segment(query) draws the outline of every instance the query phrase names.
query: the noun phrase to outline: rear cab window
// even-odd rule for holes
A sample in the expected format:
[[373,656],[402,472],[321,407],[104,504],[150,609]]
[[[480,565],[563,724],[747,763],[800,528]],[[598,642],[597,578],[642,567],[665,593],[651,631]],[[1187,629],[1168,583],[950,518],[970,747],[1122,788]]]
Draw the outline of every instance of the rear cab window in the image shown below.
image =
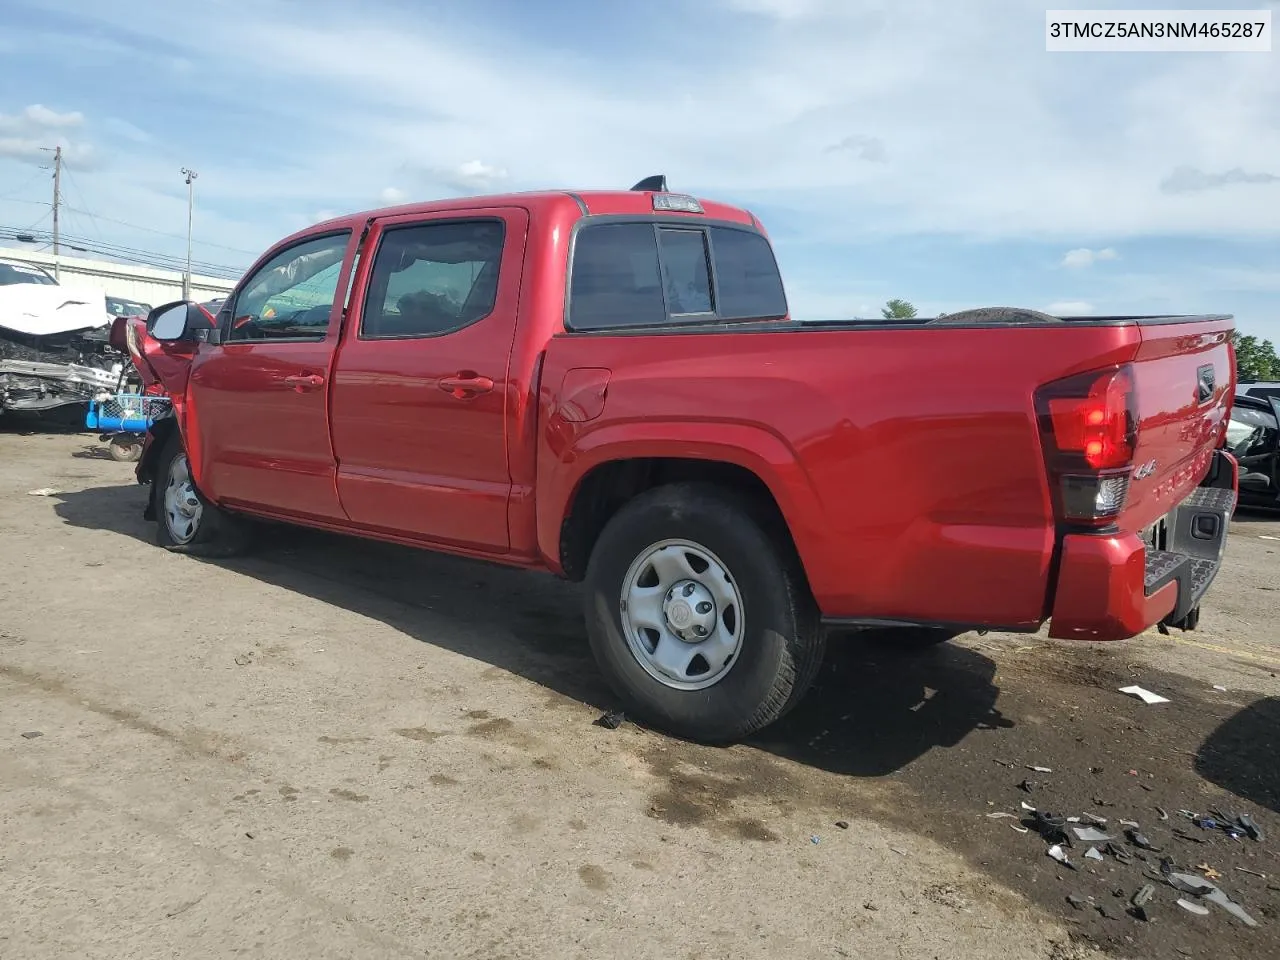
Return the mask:
[[566,328],[575,331],[596,331],[637,327],[777,319],[788,315],[784,288],[770,243],[762,234],[744,226],[651,218],[642,220],[587,222],[578,229],[573,245]]

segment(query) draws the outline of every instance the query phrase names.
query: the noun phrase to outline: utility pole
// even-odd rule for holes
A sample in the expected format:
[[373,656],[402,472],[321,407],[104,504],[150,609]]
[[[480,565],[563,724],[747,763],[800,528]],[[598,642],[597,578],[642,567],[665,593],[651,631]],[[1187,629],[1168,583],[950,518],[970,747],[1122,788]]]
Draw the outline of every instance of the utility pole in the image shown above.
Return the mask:
[[54,271],[55,279],[60,280],[59,257],[59,224],[60,186],[62,155],[62,149],[59,144],[54,150],[53,198],[52,207],[52,220]]
[[195,171],[184,167],[181,171],[186,178],[185,182],[188,187],[188,219],[187,242],[187,260],[183,286],[183,300],[191,300],[192,275],[191,270],[192,248],[193,196],[193,183],[199,174]]

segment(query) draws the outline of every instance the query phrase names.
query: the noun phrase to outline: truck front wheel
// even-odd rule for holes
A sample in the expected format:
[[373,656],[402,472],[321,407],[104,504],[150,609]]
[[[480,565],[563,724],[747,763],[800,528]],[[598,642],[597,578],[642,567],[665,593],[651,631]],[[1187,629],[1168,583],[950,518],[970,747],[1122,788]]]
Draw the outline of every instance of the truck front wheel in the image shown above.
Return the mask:
[[822,659],[823,639],[816,611],[792,549],[768,534],[751,503],[729,491],[705,484],[681,483],[650,490],[629,502],[606,525],[593,549],[586,575],[585,613],[592,650],[603,675],[634,717],[683,738],[709,743],[733,742],[761,729],[787,712],[806,692]]
[[157,527],[157,543],[169,550],[207,557],[225,557],[241,552],[247,544],[248,534],[245,522],[220,510],[206,499],[196,487],[180,432],[174,429],[170,435],[165,449],[159,458],[152,489]]

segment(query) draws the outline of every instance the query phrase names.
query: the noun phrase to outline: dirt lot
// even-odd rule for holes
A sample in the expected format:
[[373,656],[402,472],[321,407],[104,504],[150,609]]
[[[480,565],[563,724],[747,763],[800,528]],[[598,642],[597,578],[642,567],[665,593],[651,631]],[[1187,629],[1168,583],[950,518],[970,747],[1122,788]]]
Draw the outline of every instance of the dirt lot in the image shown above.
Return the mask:
[[[129,466],[104,460],[93,436],[0,434],[0,958],[424,957],[831,958],[1073,958],[1099,948],[1119,957],[1280,957],[1280,645],[1280,522],[1239,520],[1199,632],[1099,646],[1052,643],[1037,637],[972,636],[925,654],[900,653],[868,639],[838,643],[813,696],[791,719],[752,744],[721,750],[696,747],[626,725],[612,732],[591,723],[611,703],[587,654],[574,586],[531,575],[304,531],[274,531],[256,556],[215,564],[156,549]],[[989,813],[1020,812],[1020,802],[1062,813],[1133,819],[1161,852],[1131,864],[1086,860],[1077,841],[1070,871],[1045,856],[1046,842]],[[1211,903],[1208,917],[1184,911],[1158,873],[1161,855],[1193,874],[1204,863],[1260,924],[1252,929]],[[1267,834],[1261,843],[1195,827],[1178,811],[1251,813]],[[1147,881],[1157,885],[1146,922],[1125,913],[1129,897]],[[1116,691],[1137,682],[1173,701],[1149,707]]]

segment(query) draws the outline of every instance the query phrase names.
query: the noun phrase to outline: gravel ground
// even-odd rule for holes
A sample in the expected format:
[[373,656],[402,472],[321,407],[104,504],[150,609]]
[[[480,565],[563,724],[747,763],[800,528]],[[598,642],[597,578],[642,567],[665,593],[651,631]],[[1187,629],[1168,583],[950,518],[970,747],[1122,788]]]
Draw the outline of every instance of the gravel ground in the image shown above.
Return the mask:
[[[904,653],[871,636],[836,643],[813,696],[789,719],[752,743],[722,750],[689,745],[627,724],[611,732],[591,723],[611,702],[586,651],[575,587],[548,578],[306,531],[276,530],[253,557],[208,563],[154,548],[130,466],[110,462],[92,435],[0,435],[0,955],[5,958],[320,957],[937,958],[1211,957],[1218,960],[1280,956],[1279,650],[1280,522],[1240,517],[1199,631],[1108,645],[1061,644],[1033,636],[971,635],[927,653]],[[1042,838],[1015,830],[1022,803],[1055,813],[1131,819],[1160,851],[1129,863],[1084,860],[1085,843],[1068,850],[1076,871],[1050,861]],[[1252,929],[1211,903],[1208,917],[1184,911],[1158,871],[1163,855],[1191,874],[1203,863],[1259,923]],[[1195,827],[1178,811],[1250,813],[1267,834],[1261,843]],[[1125,913],[1131,896],[1147,881],[1157,886],[1144,921]],[[1135,682],[1172,700],[1151,707],[1116,691]]]

